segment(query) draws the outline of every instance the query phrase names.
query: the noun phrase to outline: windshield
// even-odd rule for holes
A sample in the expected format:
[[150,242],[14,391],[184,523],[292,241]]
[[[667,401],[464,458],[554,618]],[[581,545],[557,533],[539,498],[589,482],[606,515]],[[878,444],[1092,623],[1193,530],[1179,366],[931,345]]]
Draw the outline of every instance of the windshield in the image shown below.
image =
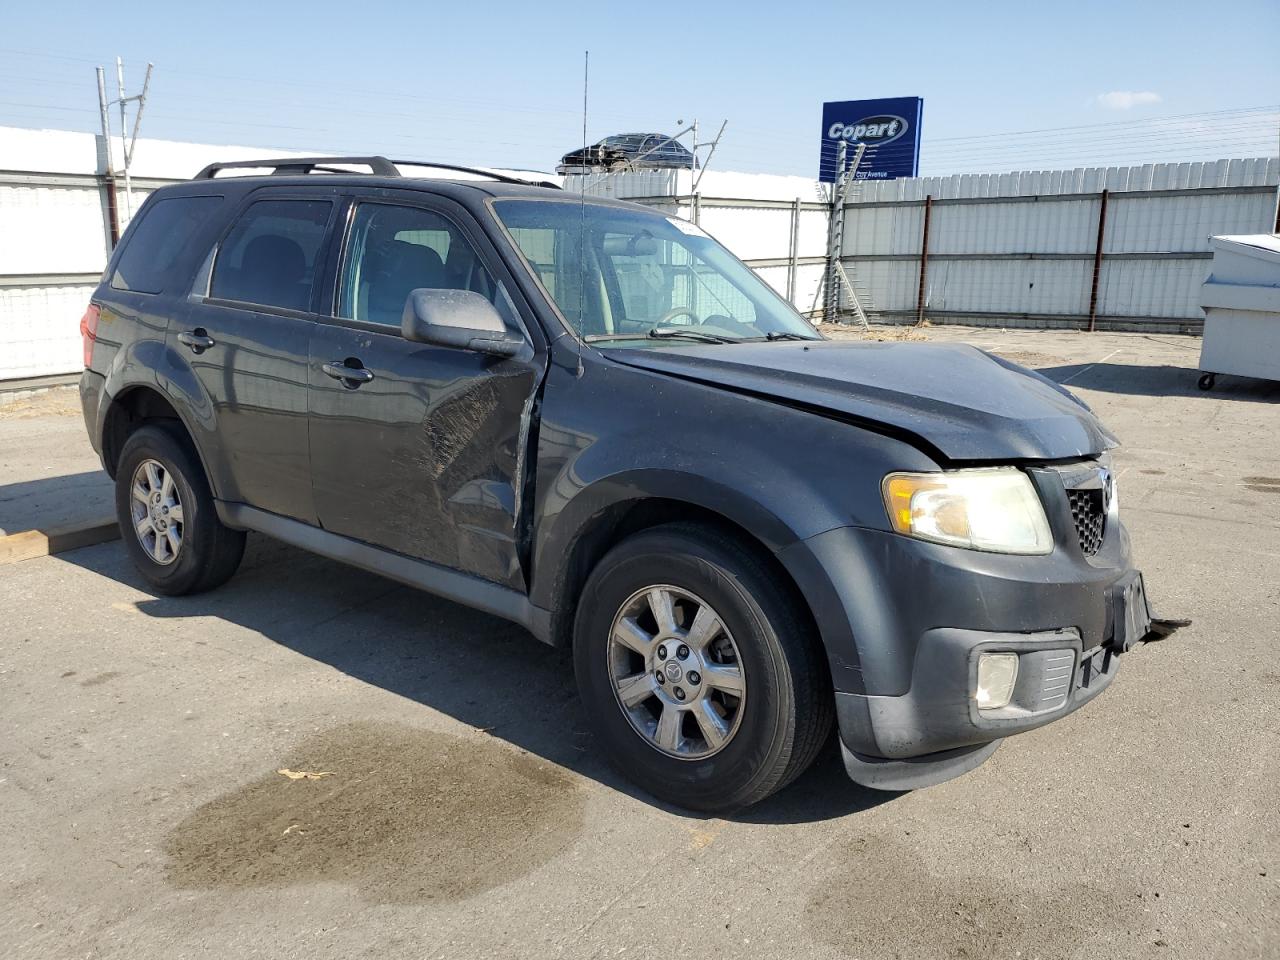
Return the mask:
[[822,339],[810,325],[748,267],[695,225],[654,212],[572,201],[498,200],[493,206],[525,259],[572,328],[588,342],[608,340],[635,341],[637,346],[676,341],[723,343],[768,339]]

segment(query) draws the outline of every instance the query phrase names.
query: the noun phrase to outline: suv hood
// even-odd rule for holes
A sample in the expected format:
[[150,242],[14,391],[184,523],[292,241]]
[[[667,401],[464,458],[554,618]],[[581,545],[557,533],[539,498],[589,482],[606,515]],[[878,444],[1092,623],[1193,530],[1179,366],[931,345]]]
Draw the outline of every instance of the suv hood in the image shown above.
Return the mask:
[[963,344],[777,341],[722,345],[688,345],[642,349],[606,348],[602,352],[612,360],[631,366],[707,383],[883,428],[886,432],[910,435],[946,460],[969,461],[1052,460],[1096,455],[1117,442],[1084,404],[1045,376]]

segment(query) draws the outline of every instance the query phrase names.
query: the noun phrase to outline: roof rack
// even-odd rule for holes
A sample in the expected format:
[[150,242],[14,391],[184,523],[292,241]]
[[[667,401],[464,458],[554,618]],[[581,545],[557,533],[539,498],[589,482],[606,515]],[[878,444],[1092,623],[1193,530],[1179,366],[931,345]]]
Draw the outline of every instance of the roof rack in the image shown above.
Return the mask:
[[335,164],[368,166],[373,176],[402,177],[397,165],[427,167],[447,171],[467,173],[504,183],[530,185],[543,185],[559,188],[559,185],[550,180],[535,181],[512,176],[480,168],[428,161],[406,160],[392,161],[382,156],[335,156],[329,157],[264,159],[214,163],[208,165],[195,175],[195,180],[214,179],[220,171],[232,169],[272,169],[274,175],[310,174],[315,171],[330,173],[351,173],[352,171],[338,169]]
[[397,160],[391,162],[399,165],[425,167],[456,172],[470,173],[500,182],[521,185],[544,185],[560,189],[560,185],[548,179],[538,180],[526,179],[496,172],[488,169],[428,161],[406,160]]
[[315,170],[336,173],[348,173],[352,172],[332,168],[331,164],[347,164],[368,166],[372,175],[397,177],[401,175],[392,162],[381,156],[335,156],[327,157],[265,159],[215,163],[209,164],[195,176],[195,180],[212,179],[221,171],[231,169],[273,168],[273,175],[308,174]]

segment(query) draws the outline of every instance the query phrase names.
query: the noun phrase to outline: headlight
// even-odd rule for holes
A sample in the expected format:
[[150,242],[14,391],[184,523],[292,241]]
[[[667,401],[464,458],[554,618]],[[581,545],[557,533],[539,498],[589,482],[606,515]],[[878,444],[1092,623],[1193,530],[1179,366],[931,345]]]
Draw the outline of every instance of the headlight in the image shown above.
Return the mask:
[[928,473],[895,473],[884,477],[882,492],[893,530],[923,540],[994,552],[1034,555],[1048,554],[1052,550],[1053,540],[1042,504],[1028,476],[1017,468],[1003,467]]

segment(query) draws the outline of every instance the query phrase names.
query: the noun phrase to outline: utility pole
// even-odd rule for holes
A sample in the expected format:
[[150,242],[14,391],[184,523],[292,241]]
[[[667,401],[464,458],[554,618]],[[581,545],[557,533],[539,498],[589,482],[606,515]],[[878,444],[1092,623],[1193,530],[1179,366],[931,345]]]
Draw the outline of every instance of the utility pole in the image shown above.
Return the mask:
[[[130,170],[140,122],[145,105],[153,64],[148,63],[141,93],[133,96],[126,96],[122,58],[116,57],[116,68],[118,91],[118,103],[120,111],[122,156],[125,187],[124,198],[126,219],[131,219],[132,213],[131,180]],[[137,103],[131,135],[128,126],[127,105],[132,102]],[[108,135],[108,157],[111,151],[108,122],[104,102],[103,107],[104,132]],[[105,101],[105,92],[100,92],[100,103]],[[100,86],[102,77],[99,69]]]
[[116,182],[114,172],[114,165],[110,126],[110,118],[106,93],[104,68],[98,67],[96,71],[100,117],[105,155],[105,178],[107,191],[108,234],[112,250],[116,246],[120,235],[120,224],[117,207]]

